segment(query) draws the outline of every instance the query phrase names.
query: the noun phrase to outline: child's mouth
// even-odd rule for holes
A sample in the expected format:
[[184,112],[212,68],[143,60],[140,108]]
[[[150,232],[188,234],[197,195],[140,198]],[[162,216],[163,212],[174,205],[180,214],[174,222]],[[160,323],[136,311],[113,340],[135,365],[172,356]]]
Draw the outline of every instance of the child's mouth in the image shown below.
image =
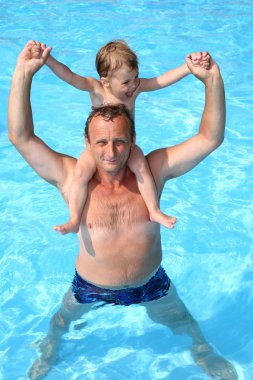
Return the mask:
[[133,96],[133,92],[127,92],[126,95],[129,99],[130,98]]

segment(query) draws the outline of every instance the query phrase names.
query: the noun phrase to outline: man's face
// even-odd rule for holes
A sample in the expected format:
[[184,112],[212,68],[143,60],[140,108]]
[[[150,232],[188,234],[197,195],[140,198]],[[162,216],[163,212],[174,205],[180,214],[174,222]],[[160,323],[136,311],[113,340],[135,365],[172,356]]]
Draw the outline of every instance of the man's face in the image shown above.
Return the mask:
[[87,149],[89,149],[96,163],[98,169],[103,169],[106,173],[117,174],[123,168],[125,167],[130,154],[131,147],[135,144],[131,142],[129,121],[122,115],[121,115],[112,120],[106,121],[100,116],[94,117],[91,121],[89,127],[90,142],[86,139],[86,143]]

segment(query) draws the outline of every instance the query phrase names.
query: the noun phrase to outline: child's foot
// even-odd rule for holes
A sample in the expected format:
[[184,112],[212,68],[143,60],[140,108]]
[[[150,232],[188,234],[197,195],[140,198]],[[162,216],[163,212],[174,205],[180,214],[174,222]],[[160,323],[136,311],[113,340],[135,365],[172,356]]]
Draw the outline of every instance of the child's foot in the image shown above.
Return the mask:
[[175,224],[177,220],[175,217],[171,217],[163,213],[159,210],[155,212],[154,211],[151,215],[150,213],[150,220],[158,223],[166,227],[171,229],[174,228],[174,224]]
[[79,229],[79,225],[70,221],[70,222],[64,224],[59,226],[58,225],[54,226],[55,231],[59,233],[60,234],[64,235],[70,233],[77,233]]

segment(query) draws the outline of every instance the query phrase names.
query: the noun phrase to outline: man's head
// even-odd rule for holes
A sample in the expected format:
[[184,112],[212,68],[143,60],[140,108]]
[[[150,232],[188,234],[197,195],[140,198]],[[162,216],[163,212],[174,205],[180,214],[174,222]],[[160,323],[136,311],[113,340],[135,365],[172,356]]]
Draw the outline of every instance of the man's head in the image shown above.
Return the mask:
[[131,142],[132,142],[135,137],[135,125],[130,113],[124,104],[109,104],[104,106],[98,107],[93,107],[91,112],[86,121],[85,128],[85,136],[88,140],[89,143],[90,141],[90,133],[89,128],[92,120],[97,117],[101,117],[103,120],[107,121],[111,120],[112,121],[116,118],[120,116],[123,116],[126,120],[128,124]]
[[94,108],[87,120],[85,130],[85,137],[87,149],[90,151],[96,163],[97,167],[108,173],[117,173],[126,166],[131,150],[135,143],[135,134],[134,123],[127,108],[122,104],[115,104]]

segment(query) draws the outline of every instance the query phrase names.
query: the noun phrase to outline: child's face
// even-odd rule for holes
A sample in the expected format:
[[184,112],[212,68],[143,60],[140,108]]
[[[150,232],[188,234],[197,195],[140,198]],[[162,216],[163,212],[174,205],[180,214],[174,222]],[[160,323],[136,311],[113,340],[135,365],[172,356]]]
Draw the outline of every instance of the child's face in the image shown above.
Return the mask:
[[108,78],[109,90],[119,101],[124,102],[129,101],[133,96],[139,85],[138,71],[130,69],[127,65],[123,64],[120,68],[113,72]]

